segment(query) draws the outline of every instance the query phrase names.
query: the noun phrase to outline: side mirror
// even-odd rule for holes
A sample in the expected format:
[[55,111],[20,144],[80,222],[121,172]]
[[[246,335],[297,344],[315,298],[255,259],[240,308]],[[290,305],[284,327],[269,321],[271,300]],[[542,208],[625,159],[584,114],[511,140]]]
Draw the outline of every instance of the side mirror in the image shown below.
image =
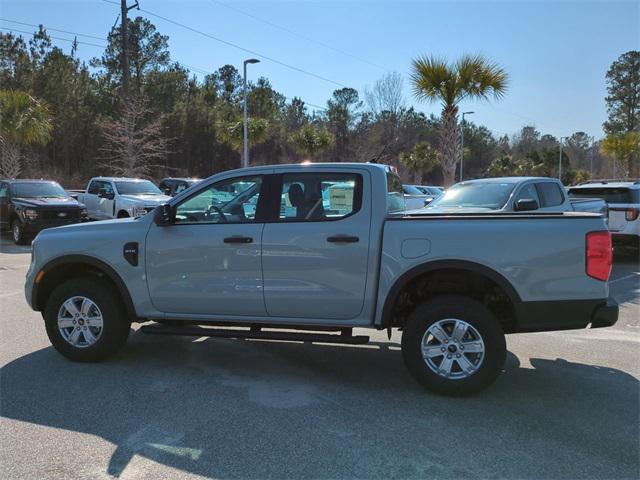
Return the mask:
[[171,196],[171,189],[168,187],[162,187],[161,189],[162,193],[168,196]]
[[518,212],[526,211],[530,211],[537,210],[539,207],[537,200],[524,198],[517,201],[514,206],[514,211],[520,211]]
[[154,222],[159,226],[166,226],[171,225],[175,223],[175,209],[171,205],[167,203],[160,206],[154,209]]

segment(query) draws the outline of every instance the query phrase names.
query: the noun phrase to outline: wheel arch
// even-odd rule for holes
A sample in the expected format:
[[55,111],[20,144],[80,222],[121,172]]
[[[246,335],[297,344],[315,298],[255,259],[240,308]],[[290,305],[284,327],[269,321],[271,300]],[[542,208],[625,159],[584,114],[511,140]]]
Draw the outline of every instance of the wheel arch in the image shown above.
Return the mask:
[[52,260],[39,270],[44,273],[39,283],[34,284],[33,291],[33,304],[37,310],[42,312],[52,291],[62,280],[82,275],[91,275],[105,280],[114,287],[122,299],[129,318],[137,318],[132,298],[126,285],[118,273],[104,261],[87,255],[66,255]]
[[435,260],[415,266],[403,273],[394,283],[385,299],[381,316],[381,328],[394,327],[394,310],[402,293],[406,291],[412,283],[426,276],[435,274],[439,272],[457,273],[459,275],[471,275],[477,278],[487,279],[498,287],[508,299],[513,310],[513,324],[510,330],[516,332],[521,302],[521,297],[509,281],[501,274],[495,270],[479,263],[463,260]]

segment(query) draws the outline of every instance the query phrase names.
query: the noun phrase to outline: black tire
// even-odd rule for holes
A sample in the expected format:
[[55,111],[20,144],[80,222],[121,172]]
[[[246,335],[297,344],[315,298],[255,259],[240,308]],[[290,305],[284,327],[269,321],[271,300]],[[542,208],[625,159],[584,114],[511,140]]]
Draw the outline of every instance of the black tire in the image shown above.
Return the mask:
[[118,218],[128,218],[131,216],[125,211],[119,211],[117,217]]
[[[420,304],[409,316],[402,335],[402,353],[405,364],[412,376],[425,387],[434,393],[451,396],[467,396],[482,391],[494,382],[501,372],[506,359],[506,342],[501,326],[495,317],[482,303],[466,297],[453,295],[437,297]],[[446,378],[435,372],[428,366],[422,355],[422,341],[428,329],[437,322],[447,319],[459,319],[472,326],[479,334],[484,344],[484,355],[475,372],[465,378]],[[460,371],[460,364],[456,363],[456,368]]]
[[[124,344],[128,337],[131,323],[120,297],[113,287],[100,279],[92,277],[83,277],[69,280],[55,288],[48,300],[43,314],[45,322],[47,334],[54,348],[64,356],[71,360],[81,362],[96,362],[101,361],[115,354]],[[65,301],[76,296],[85,297],[92,301],[99,309],[102,315],[103,324],[101,334],[93,344],[82,348],[77,347],[69,343],[63,337],[58,327],[58,313]]]
[[14,241],[17,245],[25,245],[29,243],[29,240],[25,234],[22,224],[19,219],[14,219],[11,225],[11,231],[12,237]]

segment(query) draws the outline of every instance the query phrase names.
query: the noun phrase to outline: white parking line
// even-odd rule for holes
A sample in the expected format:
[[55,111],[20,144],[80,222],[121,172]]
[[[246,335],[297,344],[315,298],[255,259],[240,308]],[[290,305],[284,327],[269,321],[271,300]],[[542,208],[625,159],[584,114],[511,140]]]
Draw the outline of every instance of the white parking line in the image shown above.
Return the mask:
[[614,280],[610,280],[609,283],[610,284],[614,283],[628,279],[635,277],[636,277],[640,274],[636,273],[633,273]]

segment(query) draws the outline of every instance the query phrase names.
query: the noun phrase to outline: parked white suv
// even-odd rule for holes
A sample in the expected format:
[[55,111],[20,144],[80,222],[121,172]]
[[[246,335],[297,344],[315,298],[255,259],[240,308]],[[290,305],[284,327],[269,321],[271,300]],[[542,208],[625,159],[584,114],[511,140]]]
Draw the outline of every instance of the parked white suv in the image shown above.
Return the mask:
[[607,202],[609,211],[608,224],[615,245],[635,247],[640,250],[640,181],[598,180],[600,181],[592,181],[569,188],[569,195],[574,198],[601,198]]

